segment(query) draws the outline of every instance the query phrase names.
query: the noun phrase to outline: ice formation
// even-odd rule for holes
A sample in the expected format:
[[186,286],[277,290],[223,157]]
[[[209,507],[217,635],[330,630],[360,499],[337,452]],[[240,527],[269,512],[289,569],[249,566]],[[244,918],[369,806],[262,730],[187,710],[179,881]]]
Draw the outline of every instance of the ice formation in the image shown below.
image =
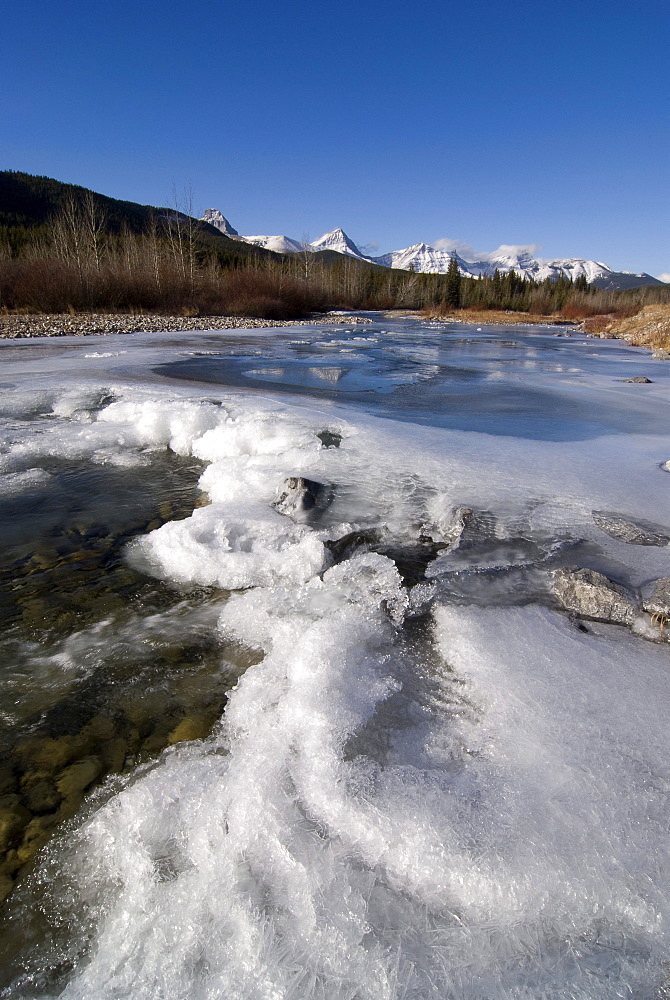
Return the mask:
[[[41,465],[59,459],[133,467],[166,450],[205,463],[199,484],[212,502],[144,534],[127,548],[127,560],[178,589],[217,588],[219,633],[263,654],[234,687],[225,715],[208,740],[177,746],[94,801],[66,843],[52,845],[35,877],[68,888],[54,898],[69,922],[67,944],[38,952],[44,969],[72,964],[58,995],[71,999],[231,997],[237,1000],[481,1000],[602,1000],[617,996],[653,997],[663,984],[670,912],[668,865],[667,645],[648,641],[621,627],[594,622],[584,632],[548,602],[547,573],[583,553],[635,590],[670,572],[667,546],[634,546],[598,529],[593,510],[619,511],[632,519],[667,524],[666,436],[651,431],[549,441],[417,425],[330,406],[220,391],[213,400],[200,388],[116,380],[107,388],[82,383],[65,391],[43,387],[4,404],[8,434],[0,460],[2,489],[50,488]],[[332,502],[299,520],[272,507],[288,476],[333,484]],[[414,591],[403,585],[402,570],[417,553],[432,567]],[[16,997],[28,996],[40,977],[29,971],[12,988]],[[338,563],[336,540],[352,538]]]

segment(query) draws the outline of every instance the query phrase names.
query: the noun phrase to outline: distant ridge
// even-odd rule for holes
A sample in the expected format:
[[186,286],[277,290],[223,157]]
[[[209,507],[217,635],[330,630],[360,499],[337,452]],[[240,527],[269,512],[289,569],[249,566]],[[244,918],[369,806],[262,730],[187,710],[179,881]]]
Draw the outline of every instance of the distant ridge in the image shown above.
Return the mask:
[[[492,277],[497,269],[502,274],[513,271],[536,282],[561,278],[586,281],[590,286],[608,291],[625,290],[643,286],[668,287],[666,283],[647,273],[617,272],[601,262],[575,258],[546,261],[535,259],[529,252],[503,252],[506,248],[477,260],[469,260],[452,250],[444,250],[422,243],[376,257],[367,256],[341,228],[334,229],[310,244],[285,236],[261,235],[241,236],[219,209],[208,209],[195,224],[194,240],[199,247],[216,253],[219,258],[269,257],[273,254],[315,253],[322,262],[332,264],[342,255],[354,259],[365,265],[426,273],[445,274],[454,258],[462,275],[469,277]],[[157,221],[173,219],[189,220],[189,216],[174,207],[155,207],[112,198],[83,187],[17,171],[0,171],[0,240],[14,253],[20,253],[37,231],[47,225],[69,199],[91,198],[101,213],[105,232],[118,235],[124,232],[141,235]]]
[[[647,273],[616,272],[601,262],[577,258],[558,259],[550,261],[537,260],[527,251],[512,253],[501,252],[487,255],[482,260],[469,260],[454,251],[444,250],[421,243],[376,257],[367,256],[341,228],[336,228],[308,245],[285,236],[240,236],[239,239],[280,253],[290,253],[308,250],[321,251],[327,250],[380,266],[417,272],[443,274],[447,272],[451,260],[455,259],[463,277],[492,277],[497,269],[502,274],[513,271],[536,282],[566,278],[573,281],[584,279],[589,285],[606,290],[620,290],[643,286],[663,286],[664,282]],[[216,215],[229,225],[218,210],[208,209],[202,217],[207,222]],[[238,235],[235,230],[229,230],[230,234]]]

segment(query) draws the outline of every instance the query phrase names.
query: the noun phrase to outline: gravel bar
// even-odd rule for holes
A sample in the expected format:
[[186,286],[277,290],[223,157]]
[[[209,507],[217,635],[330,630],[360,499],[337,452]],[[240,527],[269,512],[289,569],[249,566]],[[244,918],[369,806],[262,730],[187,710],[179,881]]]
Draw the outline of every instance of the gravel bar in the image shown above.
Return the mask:
[[342,314],[320,314],[306,320],[269,320],[250,317],[220,316],[178,317],[172,316],[105,314],[86,314],[40,315],[0,315],[0,338],[11,339],[43,337],[82,336],[201,330],[243,329],[338,323],[356,324],[373,322],[367,317]]

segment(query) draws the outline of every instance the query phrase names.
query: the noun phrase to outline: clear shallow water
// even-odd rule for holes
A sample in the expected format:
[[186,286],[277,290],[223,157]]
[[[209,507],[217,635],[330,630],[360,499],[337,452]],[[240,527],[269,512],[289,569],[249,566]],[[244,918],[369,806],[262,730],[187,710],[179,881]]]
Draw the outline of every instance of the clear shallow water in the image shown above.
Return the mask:
[[450,428],[554,440],[598,436],[607,430],[636,431],[649,426],[650,412],[641,398],[624,397],[615,380],[645,373],[649,368],[649,356],[607,341],[601,342],[549,328],[497,328],[496,335],[474,333],[472,327],[456,324],[429,324],[408,320],[398,323],[330,330],[317,329],[311,336],[301,330],[300,340],[284,334],[274,337],[270,350],[251,349],[245,354],[243,346],[172,360],[157,369],[163,375],[214,384],[279,391],[341,401],[396,418]]
[[[668,957],[668,646],[647,642],[623,628],[590,623],[585,633],[551,605],[549,572],[560,564],[588,565],[644,592],[655,578],[670,575],[669,549],[624,544],[597,528],[591,511],[608,510],[669,528],[668,376],[663,364],[619,343],[557,337],[553,331],[465,328],[385,320],[364,326],[1,344],[3,423],[0,481],[7,609],[0,708],[32,763],[18,797],[41,781],[63,793],[66,769],[101,764],[87,800],[52,838],[6,904],[2,956],[4,996],[309,998],[363,1000],[411,998],[661,998]],[[329,505],[292,518],[271,507],[286,478],[297,474],[329,484]],[[476,510],[476,530],[462,545],[438,555],[425,540],[446,536],[459,505]],[[652,386],[616,382],[639,373],[654,379]]]

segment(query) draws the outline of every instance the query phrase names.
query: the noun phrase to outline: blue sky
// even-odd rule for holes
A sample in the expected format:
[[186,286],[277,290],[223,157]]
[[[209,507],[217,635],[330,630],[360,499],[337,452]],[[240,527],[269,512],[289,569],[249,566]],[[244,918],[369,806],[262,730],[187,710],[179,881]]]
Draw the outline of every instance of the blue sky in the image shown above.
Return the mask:
[[141,203],[166,204],[176,190],[192,189],[194,211],[218,206],[240,232],[316,237],[340,225],[360,244],[376,243],[380,253],[421,241],[454,240],[487,252],[502,244],[539,244],[542,257],[577,256],[602,260],[616,269],[670,273],[669,202],[670,103],[669,96],[670,9],[666,0],[494,3],[489,0],[387,2],[376,0],[268,0],[84,3],[77,0],[23,0],[6,6],[2,21],[3,56],[0,67],[0,167],[47,175]]

